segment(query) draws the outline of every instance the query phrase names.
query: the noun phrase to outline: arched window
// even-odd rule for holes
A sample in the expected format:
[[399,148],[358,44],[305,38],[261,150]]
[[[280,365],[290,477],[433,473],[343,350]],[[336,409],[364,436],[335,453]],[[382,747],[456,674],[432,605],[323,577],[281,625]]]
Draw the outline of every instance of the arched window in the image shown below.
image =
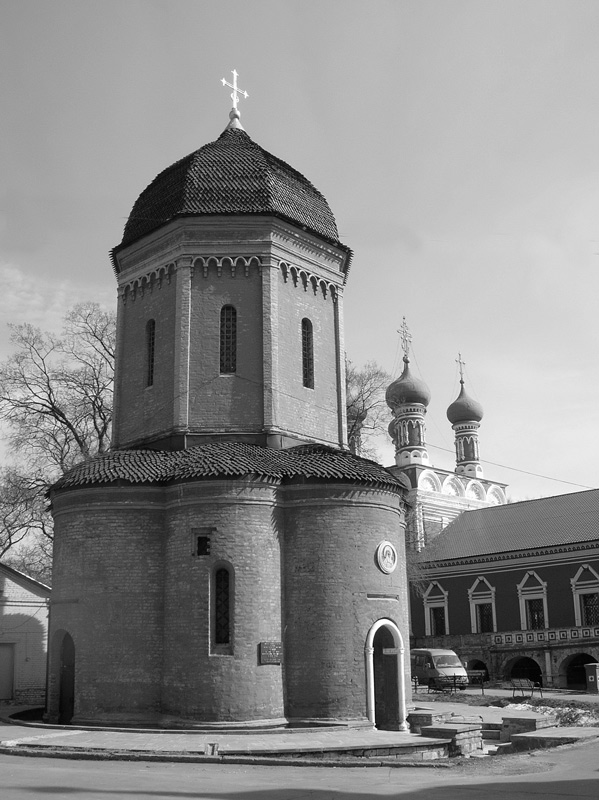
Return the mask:
[[237,316],[235,307],[230,305],[226,305],[221,308],[220,323],[220,374],[231,374],[236,372],[236,355],[237,333]]
[[232,655],[233,599],[233,574],[232,569],[224,565],[215,567],[212,578],[212,652],[223,655]]
[[301,323],[302,343],[302,368],[303,386],[309,388],[314,388],[314,364],[313,341],[313,327],[310,319],[304,318]]
[[155,356],[155,319],[149,319],[146,325],[146,386],[152,386],[154,382]]

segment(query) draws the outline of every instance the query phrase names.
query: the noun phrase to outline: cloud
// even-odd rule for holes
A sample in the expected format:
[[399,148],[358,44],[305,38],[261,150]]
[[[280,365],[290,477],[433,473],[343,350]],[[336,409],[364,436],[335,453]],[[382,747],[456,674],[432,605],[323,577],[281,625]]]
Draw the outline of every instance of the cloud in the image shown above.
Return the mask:
[[68,309],[77,303],[92,299],[111,308],[114,304],[114,293],[106,291],[104,286],[96,287],[89,283],[81,284],[66,280],[58,281],[25,272],[17,265],[0,261],[0,282],[3,288],[0,294],[0,357],[4,358],[10,351],[8,324],[28,323],[46,330],[61,331],[64,314]]

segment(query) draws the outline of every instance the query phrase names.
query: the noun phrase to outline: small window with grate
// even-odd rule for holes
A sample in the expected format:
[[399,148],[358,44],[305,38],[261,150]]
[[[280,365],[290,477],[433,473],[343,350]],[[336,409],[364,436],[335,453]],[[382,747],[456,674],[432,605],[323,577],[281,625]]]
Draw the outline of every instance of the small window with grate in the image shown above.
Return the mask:
[[310,319],[304,318],[301,324],[302,348],[302,371],[303,387],[314,389],[314,360],[313,337],[313,327]]
[[149,319],[146,325],[146,386],[148,387],[152,386],[154,382],[155,360],[155,319]]
[[191,528],[191,551],[193,556],[206,556],[210,555],[211,541],[211,536],[216,530],[216,528],[208,527],[198,527],[196,528]]
[[542,598],[534,598],[526,600],[526,609],[527,627],[531,630],[537,630],[545,628],[544,604]]
[[595,626],[599,625],[599,593],[586,593],[580,595],[582,610],[582,625]]
[[443,636],[447,634],[446,627],[445,607],[440,606],[430,608],[432,635],[435,636]]
[[493,632],[494,628],[493,611],[492,603],[476,603],[477,627],[477,632],[482,633]]
[[220,323],[220,374],[232,374],[236,372],[237,319],[237,313],[235,308],[231,305],[226,305],[221,308]]

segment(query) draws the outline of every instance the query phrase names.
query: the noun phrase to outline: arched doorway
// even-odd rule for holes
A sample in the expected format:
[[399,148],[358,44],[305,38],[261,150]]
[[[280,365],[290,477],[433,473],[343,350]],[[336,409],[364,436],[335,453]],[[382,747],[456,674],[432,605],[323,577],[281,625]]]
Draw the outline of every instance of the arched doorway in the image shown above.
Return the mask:
[[586,675],[585,664],[597,662],[595,658],[585,653],[572,656],[565,665],[566,669],[566,688],[575,690],[586,691]]
[[402,637],[396,624],[386,618],[378,621],[370,628],[365,645],[367,690],[367,708],[368,718],[378,729],[407,730],[404,669],[405,655]]
[[473,659],[468,662],[466,667],[467,671],[475,671],[484,672],[483,680],[486,682],[489,681],[489,674],[487,666],[483,661],[477,659]]
[[527,679],[539,684],[543,685],[543,680],[541,668],[534,659],[527,657],[522,657],[511,662],[511,669],[508,674],[508,678],[513,679]]
[[59,703],[58,701],[59,711],[58,720],[59,724],[70,724],[74,711],[74,692],[75,670],[75,649],[72,637],[67,633],[65,633],[60,649]]
[[373,655],[374,669],[375,709],[375,724],[378,729],[387,730],[398,730],[399,721],[398,716],[399,701],[398,690],[397,658],[392,656],[396,653],[392,632],[384,625],[376,632],[373,642],[374,651]]

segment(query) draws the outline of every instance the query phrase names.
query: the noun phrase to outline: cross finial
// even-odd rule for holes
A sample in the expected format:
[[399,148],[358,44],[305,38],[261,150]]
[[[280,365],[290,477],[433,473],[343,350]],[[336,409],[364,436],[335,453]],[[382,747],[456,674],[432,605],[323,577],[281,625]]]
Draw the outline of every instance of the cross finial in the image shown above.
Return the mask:
[[229,83],[224,77],[222,81],[223,86],[227,86],[233,89],[231,96],[233,103],[233,110],[238,111],[237,106],[239,99],[239,95],[243,95],[247,99],[249,95],[246,91],[240,89],[237,85],[237,80],[238,74],[236,70],[232,70],[233,78],[233,83]]
[[461,353],[458,353],[458,358],[456,359],[456,363],[458,363],[460,375],[460,383],[463,384],[464,382],[464,372],[465,362],[462,360]]
[[406,320],[404,315],[401,327],[397,332],[400,334],[400,339],[402,344],[402,348],[404,352],[404,359],[405,361],[409,360],[409,350],[412,337],[409,331]]

